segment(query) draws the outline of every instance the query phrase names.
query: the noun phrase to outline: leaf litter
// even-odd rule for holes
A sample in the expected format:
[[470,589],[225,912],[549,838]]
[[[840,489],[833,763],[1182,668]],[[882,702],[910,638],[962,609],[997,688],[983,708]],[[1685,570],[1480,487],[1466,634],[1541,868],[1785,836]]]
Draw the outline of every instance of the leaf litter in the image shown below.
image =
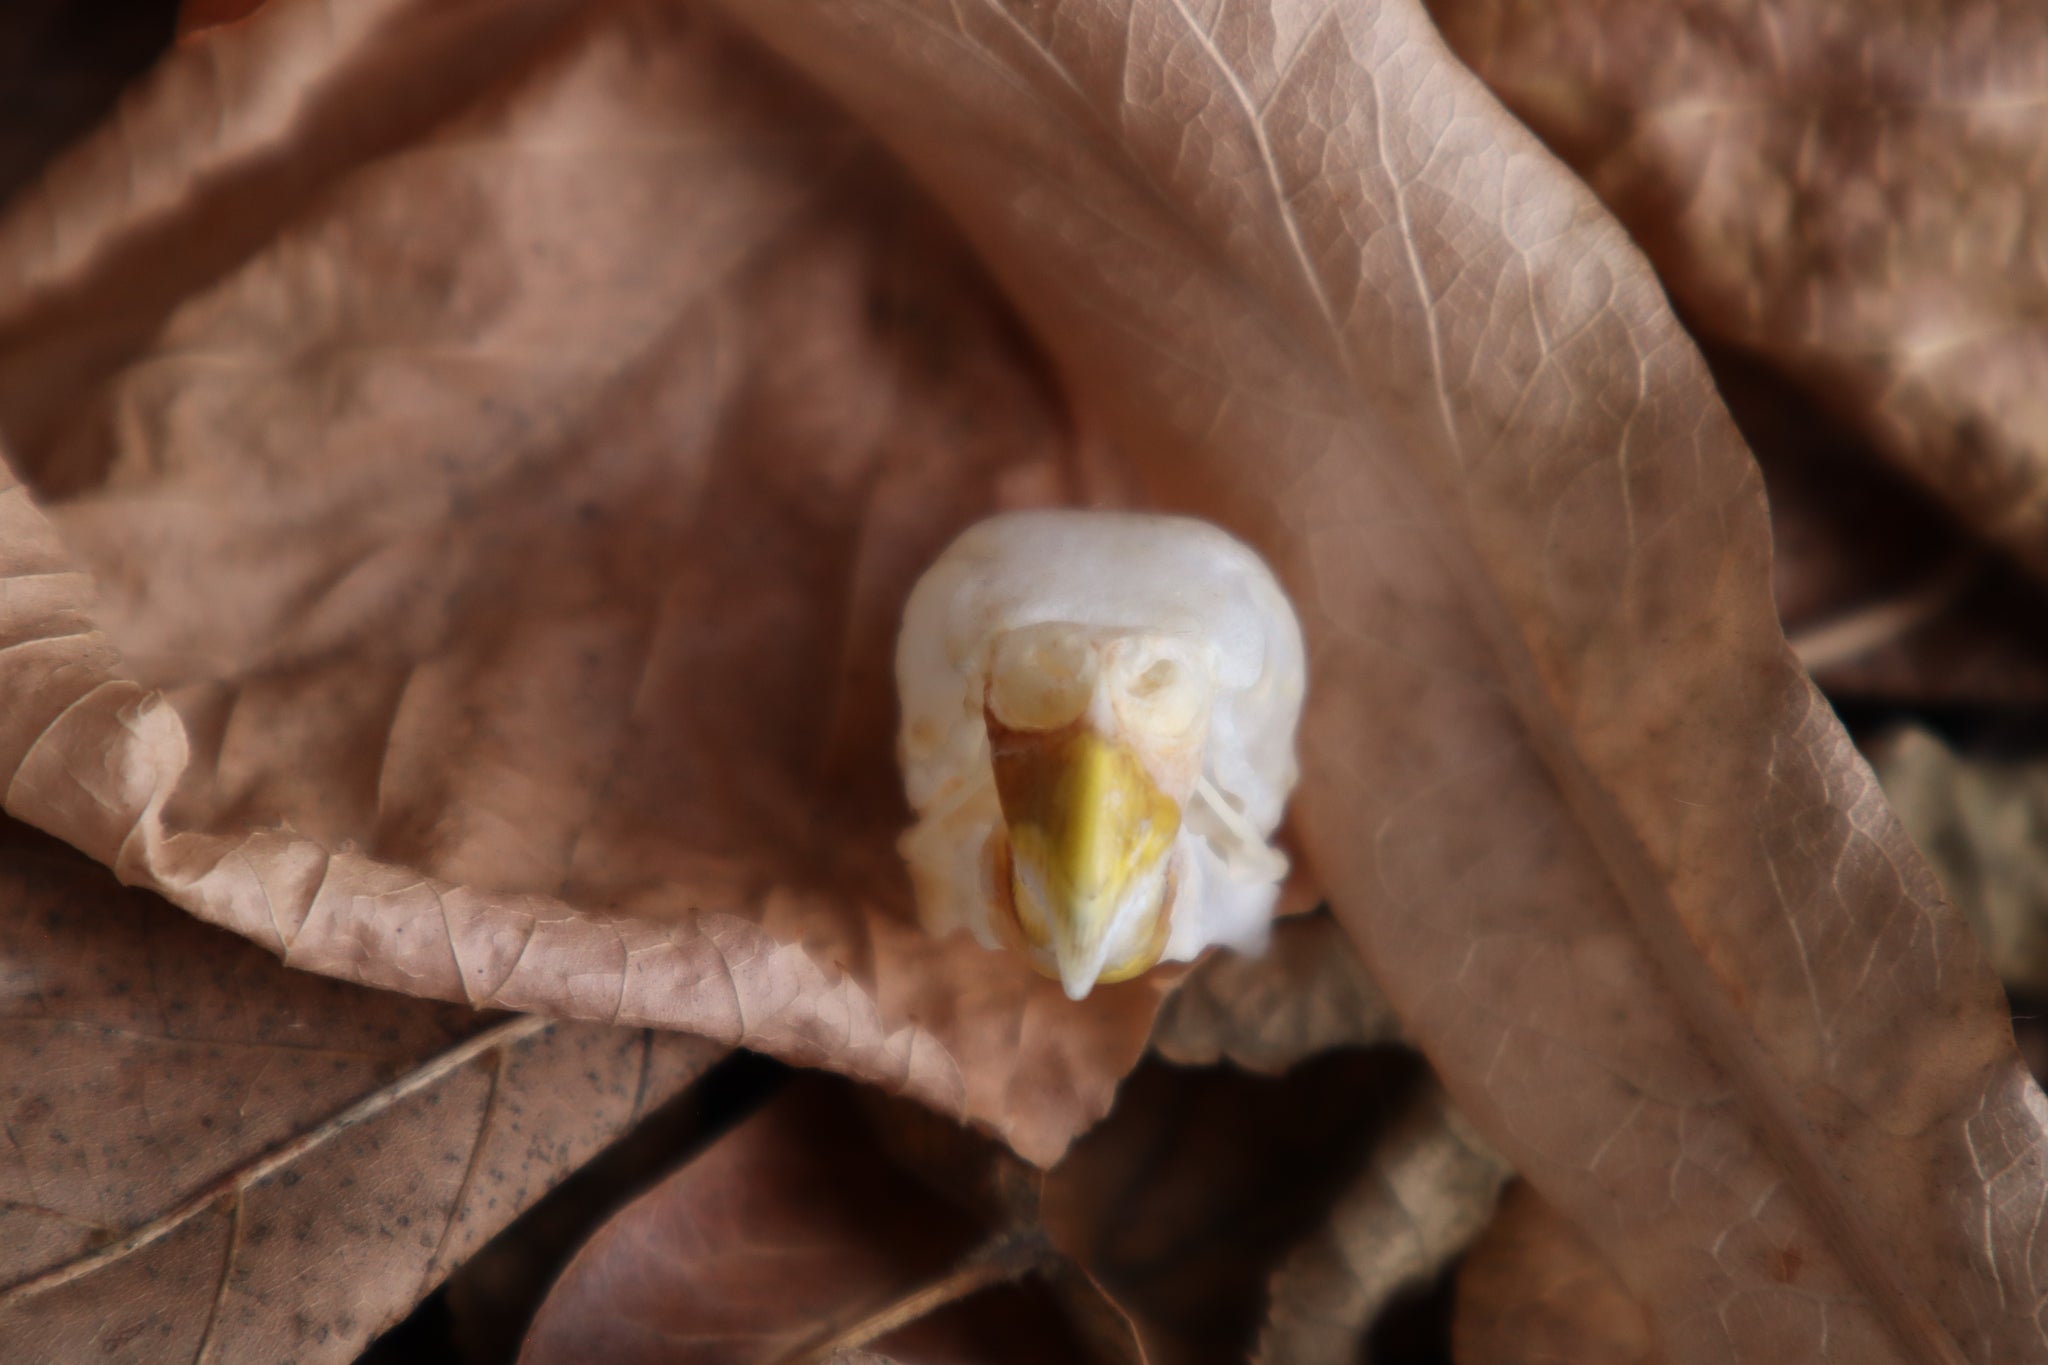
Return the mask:
[[[1646,185],[1694,155],[1682,136],[1597,163],[1517,76],[1505,7],[1438,7],[1458,49],[1614,203],[1652,262],[1455,60],[1415,4],[758,4],[367,4],[276,3],[191,39],[0,219],[0,427],[16,482],[0,495],[0,738],[7,810],[302,967],[407,994],[598,1021],[502,1024],[444,1047],[448,1077],[573,1029],[656,1024],[873,1081],[997,1134],[949,1190],[954,1240],[884,1283],[822,1275],[804,1325],[866,1323],[939,1284],[1026,1283],[1030,1330],[1069,1331],[1107,1359],[1351,1358],[1389,1299],[1434,1277],[1483,1224],[1509,1161],[1526,1179],[1459,1278],[1459,1357],[1508,1360],[1555,1339],[1585,1359],[2029,1360],[2045,1354],[2029,1303],[2044,1113],[1990,970],[1779,633],[1772,545],[1756,470],[1660,287],[1824,400],[1958,512],[1918,579],[1880,582],[1838,519],[1809,563],[1807,603],[1878,603],[1861,653],[1800,648],[1850,695],[2032,704],[2016,598],[1927,589],[1982,539],[2032,565],[2023,453],[2008,380],[2032,343],[2029,288],[1948,295],[2018,320],[1968,364],[1910,354],[1861,372],[1842,357],[1944,313],[1939,289],[1792,348],[1759,331],[1741,288],[1816,270],[1768,240],[1788,220],[1839,228],[1823,199],[1737,225],[1764,246],[1732,274]],[[912,930],[899,866],[887,657],[902,589],[959,526],[1002,506],[1130,500],[1208,516],[1260,546],[1301,607],[1315,662],[1293,845],[1333,916],[1287,927],[1267,963],[1220,958],[1071,1003],[1005,959]],[[659,1276],[722,1266],[776,1226],[869,1270],[922,1245],[888,1154],[841,1142],[874,1118],[791,1121],[772,1109],[631,1205],[589,1245],[542,1318],[572,1352],[622,1303],[677,1309]],[[827,1332],[794,1348],[916,1361],[1000,1320],[1010,1289],[966,1295],[909,1344]],[[333,1323],[314,1355],[338,1360],[446,1270],[439,1259],[385,1277],[378,1322]],[[1724,48],[1699,40],[1640,76],[1656,101],[1727,78]],[[221,1288],[199,1352],[260,1358],[276,1337]],[[1902,143],[1981,147],[1992,125],[1978,109],[1895,118]],[[1854,141],[1822,122],[1818,182],[1860,189]],[[1573,62],[1652,36],[1685,14],[1569,40]],[[178,1160],[131,1134],[107,1149],[172,1185]],[[1425,1054],[1444,1090],[1369,1052],[1397,1032]],[[1867,255],[1813,297],[1873,301]],[[1840,37],[1806,24],[1791,69],[1812,72]],[[249,1187],[328,1145],[283,1139]],[[687,1240],[697,1261],[647,1249],[648,1216]],[[2002,65],[1975,66],[1995,95],[2024,72],[2015,43]],[[884,1202],[850,1218],[833,1201],[871,1179]],[[1948,225],[1912,220],[1912,269]],[[993,1276],[973,1247],[1033,1248]],[[1997,46],[1965,20],[1959,54]],[[1879,48],[1922,32],[1893,15]]]

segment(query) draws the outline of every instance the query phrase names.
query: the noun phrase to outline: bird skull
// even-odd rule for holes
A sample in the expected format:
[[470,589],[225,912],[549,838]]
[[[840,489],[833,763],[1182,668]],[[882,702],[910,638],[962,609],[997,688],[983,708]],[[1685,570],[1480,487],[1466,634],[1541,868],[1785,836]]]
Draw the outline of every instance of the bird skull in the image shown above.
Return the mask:
[[1160,961],[1191,961],[1210,946],[1262,950],[1287,859],[1270,842],[1297,774],[1293,745],[1307,670],[1300,627],[1277,579],[1249,548],[1217,528],[1191,519],[1145,513],[1045,509],[1000,514],[965,530],[928,568],[907,599],[894,663],[902,714],[898,753],[915,821],[900,841],[921,921],[938,936],[966,928],[987,948],[1012,950],[1078,1000],[1097,983],[1124,980]]

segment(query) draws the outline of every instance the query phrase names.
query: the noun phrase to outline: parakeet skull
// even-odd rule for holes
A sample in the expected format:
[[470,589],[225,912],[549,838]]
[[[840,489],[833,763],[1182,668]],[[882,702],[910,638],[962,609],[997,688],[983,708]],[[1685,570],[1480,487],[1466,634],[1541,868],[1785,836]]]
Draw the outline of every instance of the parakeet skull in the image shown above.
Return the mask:
[[1249,549],[1214,526],[1178,517],[1066,510],[1005,514],[968,529],[913,589],[898,644],[897,678],[904,716],[899,753],[917,822],[901,841],[927,929],[940,934],[965,926],[985,945],[1015,950],[1080,1000],[1098,983],[1125,980],[1164,960],[1190,960],[1211,944],[1262,950],[1286,859],[1268,844],[1297,775],[1293,744],[1305,680],[1299,624],[1272,574]]

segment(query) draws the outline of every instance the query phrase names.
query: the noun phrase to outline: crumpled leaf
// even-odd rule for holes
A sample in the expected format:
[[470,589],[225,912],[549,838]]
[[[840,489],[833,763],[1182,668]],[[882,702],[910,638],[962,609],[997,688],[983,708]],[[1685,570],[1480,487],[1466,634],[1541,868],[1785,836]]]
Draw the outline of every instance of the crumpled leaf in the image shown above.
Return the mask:
[[1325,1223],[1289,1255],[1271,1280],[1267,1315],[1256,1358],[1271,1365],[1351,1365],[1378,1358],[1364,1351],[1367,1334],[1383,1310],[1402,1292],[1431,1281],[1487,1226],[1502,1188],[1514,1172],[1467,1125],[1434,1082],[1426,1084],[1375,1146],[1371,1164],[1331,1203]]
[[1227,952],[1211,954],[1192,970],[1167,1001],[1154,1028],[1150,1047],[1178,1065],[1201,1066],[1227,1060],[1256,1072],[1274,1076],[1323,1051],[1350,1046],[1371,1046],[1398,1038],[1398,1021],[1346,936],[1326,911],[1277,922],[1268,951],[1259,957]]
[[2022,1361],[2048,1358],[2031,1288],[2048,1276],[2036,1234],[2048,1106],[2018,1060],[1998,984],[1778,631],[1770,593],[1768,526],[1755,470],[1646,263],[1614,223],[1451,57],[1414,3],[949,4],[934,0],[752,0],[732,12],[876,127],[963,225],[1056,358],[1078,402],[1136,462],[1160,504],[1214,518],[1264,551],[1301,607],[1314,662],[1295,820],[1318,881],[1463,1113],[1620,1268],[1678,1360]]
[[1642,240],[1672,292],[1702,330],[1762,354],[1826,395],[1916,481],[1939,492],[1962,520],[2042,573],[2048,572],[2048,400],[2038,379],[2048,365],[2048,263],[2038,247],[2048,135],[2037,112],[2048,67],[2042,28],[2030,10],[1979,0],[1931,5],[1898,0],[1848,9],[1803,0],[1657,5],[1591,0],[1564,6],[1532,0],[1440,0],[1432,6],[1456,51],[1586,179]]
[[2048,996],[2048,769],[2038,761],[2003,762],[1965,758],[1923,727],[1905,726],[1877,739],[1869,752],[1889,801],[1919,848],[1923,849],[1951,897],[1971,921],[1995,969],[2008,984]]
[[1,492],[0,757],[8,808],[304,967],[414,994],[691,1031],[885,1083],[989,1124],[1041,1162],[1101,1113],[1143,1047],[1166,975],[1076,1005],[1018,962],[918,930],[893,840],[907,819],[894,762],[890,651],[904,591],[948,537],[985,512],[1097,488],[1034,359],[973,264],[861,133],[706,15],[675,4],[390,0],[346,8],[283,0],[239,25],[189,39],[111,129],[67,158],[0,226],[0,418],[27,486]]
[[483,1022],[461,1007],[381,996],[286,970],[262,953],[138,892],[124,891],[79,855],[10,824],[0,837],[0,1109],[10,1157],[0,1168],[0,1357],[10,1361],[346,1361],[531,1202],[646,1112],[696,1078],[722,1050],[698,1038],[527,1018]]
[[789,1092],[616,1215],[566,1268],[529,1330],[521,1365],[606,1361],[614,1365],[754,1365],[817,1359],[847,1329],[904,1319],[861,1342],[906,1365],[945,1361],[1030,1362],[1079,1359],[1080,1351],[1042,1287],[1016,1284],[1045,1254],[1037,1243],[1004,1244],[978,1259],[976,1222],[891,1166],[868,1133],[860,1109],[835,1090],[813,1082]]
[[1655,1347],[1648,1318],[1589,1242],[1526,1185],[1517,1183],[1503,1197],[1499,1213],[1459,1269],[1453,1352],[1459,1365],[1664,1365]]

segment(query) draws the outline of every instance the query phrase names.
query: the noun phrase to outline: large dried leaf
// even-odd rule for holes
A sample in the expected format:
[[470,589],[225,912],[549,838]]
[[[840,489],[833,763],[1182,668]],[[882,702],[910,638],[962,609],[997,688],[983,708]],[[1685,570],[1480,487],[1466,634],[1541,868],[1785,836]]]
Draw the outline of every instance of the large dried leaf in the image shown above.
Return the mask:
[[890,1084],[989,1124],[1041,1161],[1100,1113],[1141,1051],[1165,978],[1137,982],[1078,1005],[1011,958],[918,931],[893,841],[906,819],[894,763],[889,663],[900,602],[917,572],[962,525],[993,509],[1081,492],[1061,406],[974,265],[859,132],[717,24],[678,4],[496,0],[332,6],[289,0],[185,45],[110,131],[72,156],[0,226],[0,418],[30,485],[4,496],[0,754],[8,807],[305,967],[418,994],[694,1031]]
[[1459,1270],[1453,1348],[1458,1365],[1664,1365],[1651,1337],[1650,1321],[1591,1245],[1564,1219],[1525,1186],[1517,1185],[1503,1198],[1500,1212]]
[[2033,1306],[2047,1272],[2037,1236],[2048,1106],[2018,1061],[1999,986],[1776,629],[1758,477],[1645,261],[1601,209],[1450,56],[1415,3],[943,3],[939,0],[751,0],[733,12],[873,123],[965,226],[1060,363],[1078,400],[1139,464],[1157,501],[1220,519],[1266,551],[1301,606],[1314,657],[1297,823],[1318,880],[1463,1113],[1622,1270],[1677,1360],[2021,1361],[2048,1357]]
[[489,1024],[460,1007],[390,997],[288,971],[257,950],[140,893],[123,891],[82,857],[11,827],[0,838],[0,1102],[9,1159],[0,1168],[0,1357],[12,1361],[347,1361],[498,1229],[642,1114],[692,1081],[720,1052],[704,1039],[523,1018]]
[[1030,1271],[1041,1254],[1031,1245],[999,1243],[977,1258],[980,1233],[974,1221],[890,1165],[867,1132],[861,1109],[835,1092],[813,1084],[789,1093],[620,1212],[579,1252],[543,1305],[520,1356],[522,1365],[569,1365],[598,1359],[614,1365],[761,1365],[819,1357],[832,1340],[852,1332],[903,1365],[953,1361],[1026,1362],[1080,1359],[1079,1350],[1042,1288],[1008,1285]]
[[1433,6],[1457,52],[1582,174],[1640,237],[1672,291],[1704,330],[1761,353],[1828,395],[1917,480],[1939,491],[1964,521],[2048,573],[2048,397],[2039,380],[2048,365],[2048,266],[2039,221],[2048,197],[2048,125],[2038,115],[2048,71],[2048,46],[2037,12],[1991,0],[1928,4],[1907,0],[1842,7],[1802,0],[1698,0],[1649,6],[1626,0],[1438,0]]

